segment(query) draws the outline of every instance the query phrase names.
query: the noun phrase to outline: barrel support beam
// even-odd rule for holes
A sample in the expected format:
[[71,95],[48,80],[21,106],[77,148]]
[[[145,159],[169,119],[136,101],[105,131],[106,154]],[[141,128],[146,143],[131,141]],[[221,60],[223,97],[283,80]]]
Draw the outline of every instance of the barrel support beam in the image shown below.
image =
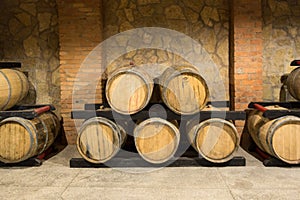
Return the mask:
[[196,157],[192,158],[186,157],[181,157],[173,159],[168,161],[169,164],[164,163],[162,164],[153,164],[145,162],[142,158],[136,157],[126,158],[116,157],[111,160],[107,163],[100,164],[96,164],[90,163],[86,161],[82,158],[72,158],[70,161],[70,168],[101,168],[116,167],[120,168],[125,167],[149,167],[153,168],[158,167],[158,168],[163,167],[194,167],[199,166],[199,167],[203,166],[208,167],[216,167],[239,166],[245,166],[246,164],[246,159],[243,157],[238,156],[233,158],[229,161],[225,163],[213,163],[208,161],[203,158]]

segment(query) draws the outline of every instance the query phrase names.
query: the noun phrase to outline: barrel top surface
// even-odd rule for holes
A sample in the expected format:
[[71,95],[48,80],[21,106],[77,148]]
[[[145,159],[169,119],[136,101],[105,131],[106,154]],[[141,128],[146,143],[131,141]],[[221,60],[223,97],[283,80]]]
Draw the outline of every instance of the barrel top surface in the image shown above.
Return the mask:
[[25,156],[29,154],[33,140],[33,139],[28,131],[24,126],[17,122],[10,121],[5,123],[1,124],[0,129],[0,161],[3,159],[12,162],[17,161],[21,159]]
[[206,84],[204,80],[199,75],[188,72],[184,73],[178,74],[174,77],[173,77],[163,84],[164,89],[163,96],[170,108],[177,113],[186,114],[191,114],[199,111],[205,106],[208,99],[208,89]]
[[276,155],[285,161],[296,164],[300,163],[300,119],[297,121],[286,121],[282,124],[277,126],[273,134],[272,141],[271,141],[273,149]]
[[226,158],[231,158],[233,153],[235,152],[239,143],[239,138],[236,129],[231,125],[222,121],[211,121],[203,124],[197,130],[197,137],[195,141],[199,152],[207,159],[215,162],[219,160],[222,161],[226,160]]
[[125,72],[116,75],[109,80],[106,87],[106,91],[107,99],[112,108],[122,113],[129,114],[133,114],[141,109],[146,106],[147,102],[150,97],[149,90],[146,81],[136,74],[132,73],[125,73]]
[[114,128],[108,124],[104,122],[96,121],[89,122],[89,123],[84,125],[79,134],[77,140],[77,146],[80,153],[85,159],[91,162],[96,163],[101,163],[106,161],[110,159],[119,149],[119,138],[114,134],[118,134]]
[[137,149],[143,158],[148,161],[154,163],[161,163],[166,161],[172,156],[173,156],[178,146],[179,140],[179,132],[177,128],[172,124],[168,122],[166,123],[160,120],[156,121],[152,120],[151,122],[147,123],[142,123],[134,130],[135,136],[135,141]]

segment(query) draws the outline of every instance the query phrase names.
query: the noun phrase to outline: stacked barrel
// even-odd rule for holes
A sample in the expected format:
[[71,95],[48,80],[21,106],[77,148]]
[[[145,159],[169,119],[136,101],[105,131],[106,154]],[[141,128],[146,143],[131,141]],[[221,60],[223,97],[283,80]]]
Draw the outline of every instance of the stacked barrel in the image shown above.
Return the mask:
[[[192,116],[205,108],[209,97],[209,91],[206,82],[199,72],[195,67],[186,65],[182,66],[175,66],[167,68],[158,79],[158,83],[141,67],[132,66],[122,67],[116,70],[109,75],[106,83],[105,90],[106,100],[112,110],[122,115],[132,115],[144,110],[149,103],[158,103],[153,101],[153,96],[159,96],[161,101],[172,111],[178,115]],[[239,136],[235,128],[231,122],[220,119],[213,119],[202,122],[192,120],[187,123],[185,133],[180,133],[177,121],[170,119],[167,120],[159,117],[151,117],[145,120],[138,120],[132,133],[126,133],[134,136],[134,143],[137,151],[142,158],[149,163],[158,164],[164,163],[173,158],[180,144],[181,134],[186,134],[195,150],[207,160],[218,163],[225,162],[231,159],[238,147],[239,143]],[[123,128],[114,121],[101,117],[97,117],[86,120],[81,127],[77,139],[77,147],[79,152],[85,160],[94,163],[102,163],[111,159],[121,148],[126,136]],[[158,91],[154,90],[155,83],[159,86]]]
[[1,69],[0,72],[0,110],[7,110],[9,109],[18,103],[27,95],[29,88],[29,83],[27,77],[21,71],[10,69]]
[[[44,152],[52,145],[56,137],[59,133],[60,125],[58,118],[54,113],[50,111],[50,105],[45,109],[40,109],[35,113],[40,114],[30,119],[17,116],[20,111],[19,109],[14,116],[16,117],[7,117],[0,116],[2,120],[0,123],[0,162],[9,163],[17,163],[38,155]],[[0,111],[13,112],[15,111],[8,110],[20,102],[27,95],[29,88],[29,82],[25,74],[18,70],[12,69],[0,69]]]

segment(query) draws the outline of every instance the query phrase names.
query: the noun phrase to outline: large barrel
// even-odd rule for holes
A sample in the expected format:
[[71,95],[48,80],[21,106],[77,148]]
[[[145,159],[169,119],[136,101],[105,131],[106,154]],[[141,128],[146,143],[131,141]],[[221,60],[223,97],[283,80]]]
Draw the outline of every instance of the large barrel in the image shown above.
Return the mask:
[[6,163],[15,163],[23,161],[29,158],[37,155],[42,153],[49,147],[53,144],[54,140],[58,134],[60,129],[60,124],[58,119],[56,115],[49,111],[50,112],[43,113],[37,117],[31,120],[26,119],[18,117],[12,117],[5,119],[0,122],[0,161]]
[[[300,143],[299,145],[300,137],[300,118],[293,116],[285,116],[272,120],[267,119],[262,116],[262,112],[258,111],[250,112],[247,121],[248,131],[254,141],[260,149],[269,154],[287,163],[292,164],[300,164]],[[271,108],[274,109],[285,109],[283,108]]]
[[232,159],[236,151],[238,150],[240,138],[238,133],[234,125],[230,122],[223,119],[215,118],[210,119],[206,120],[199,123],[195,121],[190,121],[187,123],[188,137],[189,140],[194,149],[204,158],[209,161],[216,163],[223,163]]
[[173,111],[178,114],[193,114],[199,111],[204,108],[208,100],[209,92],[207,85],[205,81],[201,76],[197,70],[197,69],[191,66],[174,66],[166,69],[160,78],[160,83],[161,97],[165,104]]
[[178,147],[180,138],[180,134],[178,128],[172,123],[160,118],[151,118],[142,122],[134,129],[134,133],[135,145],[140,156],[145,160],[151,163],[158,164],[163,163],[167,161],[173,157]]
[[9,69],[1,69],[0,72],[0,110],[6,110],[12,107],[22,100],[27,94],[29,89],[29,83],[27,77],[21,72],[17,70]]
[[108,78],[106,85],[106,98],[109,105],[116,111],[123,114],[133,114],[138,112],[142,110],[148,103],[151,97],[153,89],[153,79],[140,67],[124,67],[119,69],[118,69],[111,74]]
[[289,92],[295,99],[300,100],[300,67],[299,67],[295,69],[289,74],[286,82],[287,88]]
[[80,128],[77,139],[77,148],[82,157],[87,161],[93,163],[103,163],[111,159],[120,149],[126,137],[126,134],[122,127],[109,120],[105,118],[99,117],[95,117],[85,121]]

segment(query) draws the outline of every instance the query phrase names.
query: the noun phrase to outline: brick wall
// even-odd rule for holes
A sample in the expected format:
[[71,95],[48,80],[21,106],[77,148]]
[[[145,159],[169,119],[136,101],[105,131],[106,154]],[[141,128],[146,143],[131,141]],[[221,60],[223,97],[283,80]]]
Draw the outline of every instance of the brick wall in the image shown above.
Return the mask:
[[[262,64],[263,49],[262,28],[262,17],[261,0],[255,0],[251,1],[243,0],[232,0],[231,5],[231,12],[232,16],[231,27],[231,45],[230,43],[231,51],[230,57],[231,69],[230,71],[232,110],[244,110],[250,101],[261,101],[263,93]],[[241,129],[244,125],[240,121],[237,125]]]
[[[91,79],[98,78],[93,76],[100,66],[95,63],[90,65],[89,70],[81,70],[82,65],[89,54],[102,40],[102,28],[101,4],[100,0],[57,0],[58,7],[59,21],[60,56],[60,69],[61,91],[61,112],[64,122],[64,127],[67,139],[69,144],[74,144],[76,139],[77,132],[76,131],[74,122],[71,118],[71,109],[82,109],[85,102],[86,103],[93,103],[93,102],[87,102],[95,97],[92,91],[89,91],[89,85],[83,82],[81,83],[76,82],[74,87],[74,83],[78,77],[88,77]],[[100,95],[95,99],[101,100]],[[80,85],[82,86],[79,88],[74,88]]]

